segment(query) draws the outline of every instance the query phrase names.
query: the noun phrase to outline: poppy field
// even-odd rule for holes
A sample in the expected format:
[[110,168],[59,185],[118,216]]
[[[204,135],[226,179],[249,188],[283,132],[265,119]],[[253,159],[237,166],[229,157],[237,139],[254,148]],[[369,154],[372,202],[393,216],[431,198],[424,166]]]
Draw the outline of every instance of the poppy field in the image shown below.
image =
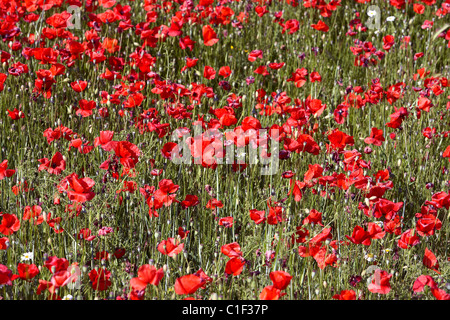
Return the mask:
[[68,0],[0,0],[0,283],[0,300],[400,300],[450,300],[450,0]]

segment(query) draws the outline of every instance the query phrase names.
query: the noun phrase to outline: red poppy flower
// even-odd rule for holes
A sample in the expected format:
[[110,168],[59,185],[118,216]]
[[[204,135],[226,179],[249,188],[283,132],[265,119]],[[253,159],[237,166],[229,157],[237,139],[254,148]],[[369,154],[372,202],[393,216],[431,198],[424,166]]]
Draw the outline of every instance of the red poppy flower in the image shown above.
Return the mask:
[[53,273],[61,271],[66,271],[69,266],[69,262],[67,259],[63,258],[59,258],[55,256],[52,256],[47,258],[47,259],[44,263],[44,267],[45,267]]
[[45,169],[46,170],[51,174],[59,175],[66,167],[66,163],[63,156],[60,152],[56,152],[50,161],[48,158],[38,159],[40,160],[38,160],[41,164],[38,169],[38,173],[39,172]]
[[251,220],[252,220],[257,224],[263,223],[266,220],[265,215],[265,211],[260,211],[256,209],[251,209],[250,212],[250,216]]
[[205,66],[203,75],[205,79],[211,80],[215,78],[216,74],[216,73],[215,69],[209,66]]
[[310,75],[310,79],[311,83],[313,83],[317,81],[317,82],[321,82],[322,81],[322,77],[321,76],[317,71],[313,71]]
[[450,294],[449,294],[445,291],[436,287],[437,288],[431,288],[431,291],[434,297],[438,300],[443,300],[450,301]]
[[420,275],[415,281],[413,285],[413,291],[416,292],[421,292],[424,290],[425,286],[429,286],[431,288],[436,288],[437,286],[436,282],[434,280],[431,276],[427,275]]
[[371,130],[371,134],[370,137],[365,138],[364,142],[368,144],[372,144],[376,146],[381,146],[385,139],[383,136],[383,130],[380,130],[375,127],[374,126]]
[[222,246],[221,248],[221,252],[225,255],[229,257],[229,258],[242,257],[243,254],[242,254],[240,246],[237,242],[232,242],[234,243],[227,244]]
[[87,86],[87,82],[85,81],[77,81],[75,82],[71,82],[70,85],[75,92],[80,92],[84,91]]
[[309,164],[308,167],[309,167],[307,172],[305,173],[304,178],[304,182],[307,182],[315,178],[317,178],[321,177],[324,170],[319,164],[315,164],[313,165]]
[[184,209],[198,205],[200,202],[198,198],[198,196],[194,195],[186,195],[186,198],[181,203],[182,208]]
[[4,84],[6,80],[7,76],[6,74],[0,73],[0,92],[2,92],[4,88]]
[[425,10],[425,6],[422,4],[415,3],[414,5],[413,3],[413,9],[416,13],[421,14],[423,14]]
[[220,219],[219,220],[219,225],[221,226],[225,226],[223,227],[229,228],[233,226],[233,217],[225,217]]
[[440,230],[442,226],[442,222],[434,215],[432,214],[427,214],[423,215],[417,220],[416,225],[416,229],[418,234],[423,237],[424,236],[430,236],[434,235],[436,230]]
[[338,130],[339,129],[334,129],[331,134],[328,135],[328,138],[331,144],[331,148],[334,149],[342,149],[347,145],[353,146],[354,144],[354,140],[353,136],[350,136],[345,133]]
[[292,240],[292,244],[296,243],[302,243],[306,242],[306,239],[309,235],[309,230],[305,229],[307,228],[301,228],[303,227],[300,226],[296,227],[296,231],[295,234],[293,234],[291,238]]
[[266,66],[264,65],[259,66],[255,71],[254,69],[254,73],[259,74],[264,76],[269,75],[269,71],[268,73]]
[[213,198],[209,200],[206,206],[207,210],[208,209],[214,210],[216,208],[223,208],[223,203],[220,201],[214,198]]
[[40,225],[44,220],[44,215],[40,213],[42,213],[42,209],[41,207],[37,205],[33,205],[32,207],[28,206],[27,205],[24,209],[24,213],[22,217],[22,220],[28,220],[33,219],[34,223],[34,225]]
[[12,285],[12,281],[13,281],[18,278],[18,276],[13,274],[11,270],[7,268],[8,267],[0,263],[0,285]]
[[161,150],[161,152],[164,158],[171,160],[173,156],[178,157],[179,153],[179,149],[177,144],[173,142],[166,142]]
[[387,273],[387,272],[383,270],[377,269],[374,274],[373,277],[372,281],[369,285],[368,287],[369,291],[373,293],[386,294],[390,292],[391,288],[389,280],[394,275]]
[[197,41],[194,41],[188,36],[181,38],[180,36],[179,45],[182,50],[186,50],[184,49],[188,48],[192,51],[196,42]]
[[81,99],[79,102],[79,107],[76,111],[76,115],[80,115],[83,117],[87,117],[93,114],[92,110],[96,108],[96,102],[94,101],[88,101],[84,99]]
[[303,225],[312,223],[317,224],[323,227],[322,218],[322,213],[314,209],[312,209],[309,213],[309,215],[304,219],[302,223]]
[[7,108],[8,114],[8,116],[13,120],[17,120],[23,118],[25,118],[25,114],[21,111],[20,111],[16,108],[15,107],[13,111],[11,111],[8,109]]
[[46,23],[50,25],[55,28],[65,28],[69,25],[67,25],[67,21],[72,17],[72,15],[66,11],[61,12],[63,13],[56,13],[54,14],[50,17],[46,19]]
[[96,194],[92,190],[95,183],[91,178],[86,177],[80,179],[76,173],[72,173],[72,174],[65,178],[69,185],[72,190],[69,190],[67,193],[70,200],[75,202],[82,203],[92,200]]
[[150,265],[146,264],[141,266],[138,271],[138,277],[131,279],[130,284],[133,289],[139,290],[143,290],[149,284],[153,284],[151,285],[157,286],[163,277],[164,273],[163,269],[161,268],[157,270],[155,266]]
[[329,30],[328,24],[327,26],[323,21],[319,20],[317,24],[312,24],[311,27],[315,29],[321,31],[326,32],[330,31]]
[[185,239],[190,232],[189,230],[185,230],[183,227],[179,227],[178,232],[179,237],[180,235],[181,240]]
[[204,44],[206,46],[211,46],[218,42],[219,40],[217,37],[216,33],[212,28],[211,26],[207,25],[206,25],[202,27],[202,32]]
[[340,294],[333,295],[333,299],[342,300],[356,300],[356,295],[355,291],[351,290],[342,290],[340,293]]
[[159,189],[154,192],[153,196],[147,198],[147,203],[151,209],[155,210],[161,208],[163,205],[167,207],[171,205],[173,201],[178,201],[174,198],[177,198],[175,193],[179,190],[179,185],[175,185],[170,179],[164,179],[159,182]]
[[241,257],[237,257],[230,259],[227,263],[225,269],[225,273],[227,274],[236,276],[242,273],[243,269],[245,265],[245,260]]
[[7,250],[9,246],[10,245],[9,240],[7,237],[4,237],[0,238],[0,250]]
[[39,279],[39,283],[38,287],[36,291],[36,294],[39,295],[41,294],[43,290],[47,289],[51,289],[49,288],[53,287],[52,283],[49,281]]
[[181,244],[173,238],[168,238],[167,240],[163,240],[158,246],[157,248],[160,253],[164,255],[168,255],[168,256],[173,258],[182,251],[184,247],[184,243]]
[[[298,202],[302,200],[303,194],[302,190],[306,188],[306,183],[303,182],[298,180],[296,180],[293,183],[294,179],[291,179],[290,182],[290,187],[292,191],[291,193],[291,191],[287,194],[289,195],[292,193],[294,196],[294,201]],[[292,189],[292,185],[294,185],[293,187]]]
[[186,275],[178,278],[176,279],[174,289],[175,289],[175,293],[179,295],[187,295],[195,293],[199,288],[203,286],[206,281],[206,280],[199,276],[194,274],[189,274],[191,275]]
[[262,300],[277,300],[282,296],[286,294],[280,292],[282,291],[274,286],[266,286],[262,291],[260,294],[259,299]]
[[2,219],[2,221],[0,225],[0,233],[4,234],[5,235],[10,235],[19,230],[20,226],[20,221],[15,214],[11,214],[3,213],[3,215],[0,211],[0,216]]
[[111,145],[109,144],[112,140],[113,134],[114,136],[114,131],[100,131],[100,136],[94,139],[94,147],[96,147],[100,145],[105,151],[110,151],[111,149]]
[[276,70],[277,70],[283,67],[286,64],[283,62],[279,63],[270,63],[269,66],[271,69]]
[[219,69],[219,75],[220,75],[225,78],[226,78],[230,76],[232,72],[229,66],[224,66]]
[[29,280],[33,278],[38,275],[40,271],[39,271],[38,267],[34,264],[27,264],[19,263],[17,269],[19,278],[23,279],[24,280]]
[[347,235],[346,236],[352,243],[357,244],[362,244],[366,246],[370,246],[371,242],[370,234],[366,231],[360,226],[356,225],[358,226],[355,226],[351,237]]
[[394,36],[390,35],[386,35],[388,36],[383,37],[383,49],[387,51],[389,51],[394,44],[395,44],[395,40]]
[[110,280],[109,279],[111,276],[111,272],[106,269],[100,268],[98,268],[98,270],[94,269],[89,272],[89,277],[91,282],[91,286],[93,290],[103,291],[108,289],[111,285],[112,284]]
[[291,78],[289,78],[285,81],[290,82],[294,82],[296,87],[299,88],[303,86],[307,82],[306,77],[308,74],[308,73],[307,69],[303,68],[298,68],[294,73],[293,71]]
[[433,252],[426,248],[425,251],[423,261],[424,266],[440,274],[439,270],[439,264],[437,259]]
[[2,180],[6,177],[10,177],[15,174],[15,170],[11,169],[7,169],[8,161],[9,160],[3,160],[0,164],[0,180]]
[[417,108],[424,111],[429,112],[431,108],[433,105],[429,99],[425,97],[421,96],[418,101],[418,105]]
[[286,289],[290,282],[292,278],[292,276],[288,273],[284,271],[274,271],[269,274],[269,276],[273,283],[273,286],[277,288],[278,289],[282,290]]
[[403,249],[409,249],[414,246],[420,243],[420,240],[416,233],[414,229],[408,229],[402,234],[400,239],[398,241],[398,246]]
[[[445,150],[443,153],[442,157],[447,158],[449,158],[448,161],[449,159],[449,163],[450,161],[450,144]],[[1,177],[0,179],[1,181]]]
[[408,112],[406,108],[402,107],[397,109],[398,108],[394,107],[395,111],[394,113],[390,115],[391,122],[386,123],[386,126],[390,127],[395,129],[400,127],[404,119],[408,116]]
[[198,61],[199,60],[195,58],[193,59],[187,57],[186,60],[186,66],[185,66],[181,69],[180,73],[183,73],[186,69],[194,67],[197,63]]
[[248,60],[251,62],[253,62],[258,58],[262,59],[263,57],[263,51],[261,50],[254,50],[252,51],[251,51],[248,57]]
[[91,235],[91,230],[87,228],[83,228],[78,232],[77,237],[78,240],[82,240],[91,241],[97,237],[95,235]]
[[127,141],[111,141],[109,145],[111,148],[120,159],[120,163],[125,167],[130,169],[134,168],[136,164],[139,160],[140,151],[138,147],[132,143]]

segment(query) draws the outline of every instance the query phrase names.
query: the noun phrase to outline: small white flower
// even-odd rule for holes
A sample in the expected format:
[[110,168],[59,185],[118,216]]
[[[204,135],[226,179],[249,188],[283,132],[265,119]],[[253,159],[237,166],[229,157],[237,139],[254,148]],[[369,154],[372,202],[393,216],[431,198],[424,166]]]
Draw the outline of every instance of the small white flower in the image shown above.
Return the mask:
[[69,294],[69,295],[64,296],[62,299],[63,300],[73,300],[73,296]]
[[386,20],[386,21],[391,22],[392,22],[396,19],[395,16],[389,16]]
[[365,259],[369,262],[371,262],[375,260],[376,260],[377,256],[373,254],[369,253],[365,255]]
[[369,10],[368,12],[367,10],[367,14],[369,17],[373,17],[377,15],[377,11],[373,10]]
[[30,252],[22,254],[21,259],[21,261],[24,261],[33,260],[34,256],[33,252]]

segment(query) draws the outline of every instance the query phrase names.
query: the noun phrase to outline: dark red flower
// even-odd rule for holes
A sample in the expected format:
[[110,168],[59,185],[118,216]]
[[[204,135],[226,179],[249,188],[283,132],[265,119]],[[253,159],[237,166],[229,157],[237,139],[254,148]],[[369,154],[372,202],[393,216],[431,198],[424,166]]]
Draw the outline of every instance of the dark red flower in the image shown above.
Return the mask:
[[91,283],[92,289],[96,290],[101,291],[107,290],[111,285],[112,284],[110,280],[109,279],[111,276],[111,272],[106,269],[100,268],[98,268],[98,270],[94,269],[89,272],[89,276]]

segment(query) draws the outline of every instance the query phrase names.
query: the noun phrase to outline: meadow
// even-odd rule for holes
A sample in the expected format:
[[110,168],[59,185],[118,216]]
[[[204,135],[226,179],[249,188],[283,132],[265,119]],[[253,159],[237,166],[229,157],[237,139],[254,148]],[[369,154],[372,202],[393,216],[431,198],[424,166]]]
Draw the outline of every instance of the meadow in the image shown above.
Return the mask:
[[0,0],[0,300],[170,300],[189,299],[212,300],[450,300],[450,173],[450,0],[176,0],[172,1],[64,0]]

